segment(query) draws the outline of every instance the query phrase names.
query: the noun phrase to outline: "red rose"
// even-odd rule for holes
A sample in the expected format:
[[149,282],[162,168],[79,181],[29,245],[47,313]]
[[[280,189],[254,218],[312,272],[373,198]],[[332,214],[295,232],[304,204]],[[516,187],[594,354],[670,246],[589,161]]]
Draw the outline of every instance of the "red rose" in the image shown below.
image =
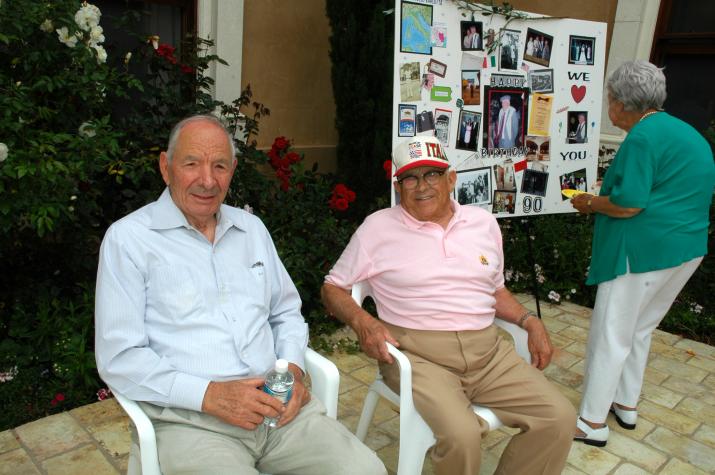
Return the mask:
[[180,68],[183,73],[190,74],[194,72],[194,68],[193,68],[190,66],[183,64],[182,65],[181,63]]
[[345,185],[341,183],[336,185],[335,186],[333,190],[333,194],[337,196],[345,196],[349,190],[346,185]]
[[335,209],[336,209],[340,211],[345,211],[348,207],[348,202],[346,199],[342,198],[337,198],[335,201]]
[[289,190],[290,188],[290,181],[287,179],[282,179],[281,182],[280,186],[281,190],[285,192]]
[[352,202],[355,200],[356,196],[355,192],[353,191],[348,189],[347,191],[346,198],[348,202]]
[[274,142],[272,147],[280,151],[285,150],[290,144],[290,143],[284,136],[280,136],[275,138]]
[[388,180],[392,178],[392,161],[390,160],[386,160],[383,164],[383,168],[386,174],[386,177]]
[[170,45],[166,44],[161,44],[156,50],[156,54],[164,58],[172,64],[176,64],[178,62],[174,56],[175,48]]
[[296,163],[301,160],[301,159],[300,155],[294,152],[288,152],[285,156],[284,158],[288,160],[290,164]]
[[59,403],[60,402],[65,400],[65,397],[63,393],[57,393],[55,396],[55,401],[56,399]]

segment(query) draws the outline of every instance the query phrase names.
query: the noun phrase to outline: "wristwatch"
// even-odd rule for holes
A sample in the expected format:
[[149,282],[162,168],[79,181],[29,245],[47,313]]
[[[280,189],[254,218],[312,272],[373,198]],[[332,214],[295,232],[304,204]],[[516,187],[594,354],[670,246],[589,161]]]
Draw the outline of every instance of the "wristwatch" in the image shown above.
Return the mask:
[[529,317],[534,317],[539,318],[533,312],[529,311],[528,311],[523,315],[521,316],[518,322],[518,326],[521,328],[524,328],[524,325],[526,321],[527,321]]

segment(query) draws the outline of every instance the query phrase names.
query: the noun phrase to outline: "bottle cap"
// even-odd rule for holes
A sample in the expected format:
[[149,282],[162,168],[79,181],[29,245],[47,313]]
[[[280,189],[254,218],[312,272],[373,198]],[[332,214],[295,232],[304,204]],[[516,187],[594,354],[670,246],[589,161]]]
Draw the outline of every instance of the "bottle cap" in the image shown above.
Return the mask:
[[278,359],[275,364],[275,371],[282,373],[286,372],[288,369],[288,361],[284,359]]

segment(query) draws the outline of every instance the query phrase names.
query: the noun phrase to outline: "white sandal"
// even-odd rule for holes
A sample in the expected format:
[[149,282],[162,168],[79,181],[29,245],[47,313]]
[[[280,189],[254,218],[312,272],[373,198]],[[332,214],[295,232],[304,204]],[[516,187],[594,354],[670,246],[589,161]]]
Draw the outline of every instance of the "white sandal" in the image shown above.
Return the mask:
[[629,410],[619,408],[615,403],[611,406],[610,410],[614,415],[617,422],[622,428],[629,430],[633,430],[636,428],[637,414],[637,410],[633,409]]
[[577,428],[585,434],[584,436],[574,435],[573,441],[580,441],[588,445],[599,447],[603,447],[606,445],[609,434],[609,429],[607,425],[603,427],[595,429],[591,427],[579,417],[577,420]]

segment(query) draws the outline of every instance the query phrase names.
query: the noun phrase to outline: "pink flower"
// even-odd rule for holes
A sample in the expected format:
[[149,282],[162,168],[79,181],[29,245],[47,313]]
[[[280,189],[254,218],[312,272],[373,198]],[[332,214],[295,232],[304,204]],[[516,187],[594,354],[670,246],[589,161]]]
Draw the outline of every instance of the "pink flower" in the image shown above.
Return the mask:
[[111,392],[112,391],[107,388],[102,388],[97,391],[97,396],[99,401],[101,401],[106,399],[111,396]]

